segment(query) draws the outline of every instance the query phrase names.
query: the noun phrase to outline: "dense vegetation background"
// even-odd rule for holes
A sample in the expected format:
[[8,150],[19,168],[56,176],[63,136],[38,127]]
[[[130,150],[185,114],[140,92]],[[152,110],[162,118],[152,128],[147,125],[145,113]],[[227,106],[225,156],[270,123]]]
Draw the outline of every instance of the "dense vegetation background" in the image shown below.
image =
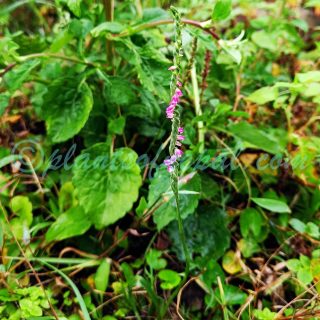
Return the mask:
[[[0,319],[86,319],[244,319],[320,319],[319,293],[320,265],[319,111],[320,107],[320,0],[216,0],[163,1],[159,0],[3,0],[0,6]],[[180,208],[186,241],[182,240],[177,221],[176,201],[170,185],[170,176],[162,162],[168,157],[171,123],[165,112],[171,98],[170,84],[177,37],[170,5],[174,5],[182,16],[181,97],[181,122],[184,128],[183,156],[180,160],[179,185]],[[186,259],[183,242],[191,256],[190,263]]]

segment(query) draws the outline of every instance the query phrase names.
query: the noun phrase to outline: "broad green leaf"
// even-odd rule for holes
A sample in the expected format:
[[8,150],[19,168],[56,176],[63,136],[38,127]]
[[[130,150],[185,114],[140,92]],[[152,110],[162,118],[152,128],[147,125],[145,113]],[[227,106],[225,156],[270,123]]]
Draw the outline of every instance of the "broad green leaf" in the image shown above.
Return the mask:
[[11,200],[10,204],[12,211],[18,216],[21,221],[22,222],[27,224],[27,226],[30,226],[32,222],[33,218],[32,211],[32,204],[28,198],[29,197],[23,196],[16,196]]
[[272,52],[276,52],[279,48],[278,49],[278,44],[276,36],[272,33],[268,32],[264,30],[260,30],[262,31],[257,31],[252,34],[252,41],[261,48],[270,50]]
[[[230,243],[230,232],[228,228],[228,223],[227,216],[225,212],[212,206],[206,207],[199,207],[194,215],[191,215],[183,221],[186,237],[187,245],[192,256],[199,255],[204,263],[209,261],[212,259],[219,259],[229,247]],[[177,222],[171,224],[168,228],[169,237],[173,242],[174,246],[173,248],[177,253],[178,257],[182,260],[184,259],[181,243],[179,236]]]
[[81,0],[67,0],[67,4],[70,10],[78,17],[81,15]]
[[262,227],[264,223],[264,221],[263,217],[260,212],[253,208],[246,208],[245,210],[241,212],[240,217],[240,227],[241,233],[244,238],[248,237],[250,233],[251,230],[253,234],[253,235],[257,237],[259,236]]
[[31,60],[26,62],[25,62],[15,67],[7,73],[5,75],[3,79],[5,84],[6,88],[12,93],[19,89],[21,89],[22,85],[27,79],[32,70],[38,66],[40,61],[36,60]]
[[46,242],[58,241],[73,237],[84,234],[90,227],[91,224],[89,218],[81,207],[74,207],[59,216],[55,222],[51,225],[46,234]]
[[261,105],[266,103],[269,102],[276,100],[278,96],[278,88],[274,87],[264,87],[255,91],[247,97],[247,100]]
[[105,93],[106,99],[108,104],[110,104],[123,107],[124,106],[129,106],[134,103],[137,99],[136,94],[134,90],[134,86],[128,81],[122,78],[115,77],[111,77],[105,87]]
[[122,148],[115,151],[111,157],[108,155],[110,147],[107,143],[99,143],[83,151],[81,155],[76,158],[73,170],[73,183],[77,191],[79,202],[92,222],[99,229],[114,223],[125,215],[132,207],[133,203],[137,200],[140,185],[142,180],[140,174],[140,168],[136,163],[137,155],[134,151],[128,148]]
[[172,270],[167,269],[165,270],[161,270],[158,275],[158,276],[161,281],[160,287],[165,290],[170,290],[178,286],[181,280],[181,279],[180,275],[176,272]]
[[296,80],[301,83],[305,83],[320,82],[320,71],[308,71],[310,72],[302,73],[297,73],[296,76]]
[[212,16],[212,20],[215,22],[216,21],[220,21],[225,19],[228,18],[231,13],[232,7],[232,0],[217,0],[213,10]]
[[[162,201],[163,203],[154,213],[154,222],[156,223],[158,230],[162,229],[172,221],[177,218],[176,203],[173,193],[167,193],[171,191],[170,182],[170,175],[163,166],[156,173],[150,184],[149,190],[148,201],[149,207],[153,205],[157,201]],[[199,198],[199,194],[180,193],[180,209],[182,218],[185,219],[189,215],[193,213],[198,205]],[[179,191],[189,191],[200,192],[201,186],[200,176],[196,174],[194,175],[189,175],[189,179],[181,179],[179,185]]]
[[166,267],[167,263],[165,259],[161,258],[162,252],[155,249],[150,249],[146,256],[146,261],[150,268],[156,270],[162,269]]
[[110,259],[106,258],[105,260],[104,258],[98,268],[94,278],[95,284],[96,289],[100,291],[105,292],[108,286],[110,273],[111,262],[113,262]]
[[45,119],[48,133],[53,142],[62,142],[71,138],[81,130],[85,124],[88,118],[93,105],[93,99],[91,90],[84,80],[80,78],[65,77],[55,80],[50,84],[46,93],[43,97],[43,104],[41,108]]
[[273,154],[283,153],[283,148],[276,139],[275,137],[259,129],[252,125],[247,122],[240,122],[238,123],[233,123],[228,126],[228,128],[234,135],[242,140],[247,143],[249,147],[266,151]]
[[253,203],[254,202],[261,207],[270,211],[277,213],[291,213],[291,210],[288,205],[284,202],[279,200],[264,198],[252,198]]

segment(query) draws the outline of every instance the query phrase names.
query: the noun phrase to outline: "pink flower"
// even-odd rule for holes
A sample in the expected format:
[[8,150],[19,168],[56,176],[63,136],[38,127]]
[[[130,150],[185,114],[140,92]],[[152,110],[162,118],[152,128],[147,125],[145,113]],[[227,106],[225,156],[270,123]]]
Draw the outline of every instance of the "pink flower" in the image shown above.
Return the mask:
[[168,172],[170,173],[174,171],[174,168],[172,166],[168,166],[167,169]]
[[184,128],[183,127],[179,127],[178,129],[178,133],[181,134],[185,133],[184,132]]
[[182,157],[183,153],[183,151],[177,148],[175,150],[175,154],[177,158],[178,158]]
[[177,135],[177,140],[183,141],[185,138],[183,135]]
[[183,145],[178,141],[176,141],[176,145],[180,147]]
[[167,69],[170,71],[173,71],[177,69],[177,66],[173,66],[175,65],[171,66]]
[[176,81],[178,82],[176,83],[178,87],[182,87],[182,83],[180,81]]
[[175,95],[179,97],[181,97],[183,95],[181,90],[178,88],[175,90]]

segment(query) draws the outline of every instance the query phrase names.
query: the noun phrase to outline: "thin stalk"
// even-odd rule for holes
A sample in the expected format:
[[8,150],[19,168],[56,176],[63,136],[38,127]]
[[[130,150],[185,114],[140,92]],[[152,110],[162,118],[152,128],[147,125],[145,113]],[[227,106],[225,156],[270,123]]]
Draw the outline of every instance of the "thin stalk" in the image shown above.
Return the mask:
[[[155,27],[159,25],[171,24],[174,22],[173,19],[163,19],[165,20],[160,20],[144,24],[141,25],[135,28],[130,29],[118,34],[114,34],[113,37],[124,37],[129,36],[144,30],[147,29]],[[203,22],[187,19],[181,19],[181,23],[191,25],[193,26],[201,29],[205,32],[210,34],[215,40],[219,40],[220,38],[213,30],[212,28],[206,28]]]
[[27,55],[19,57],[19,62],[24,62],[31,59],[38,58],[54,58],[72,62],[76,63],[83,64],[94,67],[100,68],[101,66],[97,64],[90,62],[82,60],[76,58],[70,57],[64,55],[51,53],[35,53],[33,54]]
[[[200,95],[198,83],[197,78],[197,73],[195,64],[194,62],[191,71],[191,77],[193,92],[194,100],[194,104],[196,116],[200,116],[202,115],[202,111],[200,103]],[[197,125],[198,127],[198,140],[200,144],[199,151],[200,154],[203,153],[204,149],[205,134],[204,129],[204,125],[203,121],[198,121]]]
[[[114,19],[114,0],[103,0],[103,2],[105,13],[105,17],[107,22],[112,22]],[[106,41],[106,53],[108,65],[111,66],[113,65],[113,49],[112,40],[111,42],[108,38]]]

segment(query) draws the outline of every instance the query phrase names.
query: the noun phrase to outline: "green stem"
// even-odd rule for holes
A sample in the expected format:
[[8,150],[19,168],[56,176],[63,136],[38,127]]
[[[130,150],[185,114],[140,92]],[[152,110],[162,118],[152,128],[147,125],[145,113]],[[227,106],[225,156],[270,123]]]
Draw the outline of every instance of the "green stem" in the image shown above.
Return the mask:
[[[105,13],[105,17],[107,22],[112,22],[114,19],[114,0],[103,0],[103,2]],[[112,41],[109,40],[111,39],[107,39],[106,42],[106,49],[107,61],[109,66],[113,66],[113,48]]]
[[72,62],[82,64],[84,64],[92,67],[101,68],[101,66],[97,64],[90,62],[78,59],[79,58],[68,57],[64,55],[51,53],[35,53],[33,54],[27,55],[19,57],[19,62],[24,62],[31,59],[38,58],[54,58]]
[[[175,21],[172,19],[163,19],[165,20],[160,20],[144,24],[141,25],[135,28],[130,29],[118,34],[114,34],[113,36],[114,38],[119,37],[124,37],[132,35],[141,31],[161,25],[171,24]],[[214,39],[218,40],[220,39],[218,35],[214,32],[212,28],[207,28],[205,27],[203,22],[187,19],[181,19],[181,22],[185,24],[191,25],[198,28],[202,29],[205,32],[210,34]]]
[[[197,79],[197,75],[195,63],[194,62],[191,71],[191,78],[193,90],[194,102],[196,116],[201,116],[202,112],[200,102],[200,95],[198,83]],[[198,127],[198,140],[200,144],[199,151],[199,153],[203,153],[204,149],[205,134],[204,129],[204,125],[203,121],[198,121],[197,125]]]

